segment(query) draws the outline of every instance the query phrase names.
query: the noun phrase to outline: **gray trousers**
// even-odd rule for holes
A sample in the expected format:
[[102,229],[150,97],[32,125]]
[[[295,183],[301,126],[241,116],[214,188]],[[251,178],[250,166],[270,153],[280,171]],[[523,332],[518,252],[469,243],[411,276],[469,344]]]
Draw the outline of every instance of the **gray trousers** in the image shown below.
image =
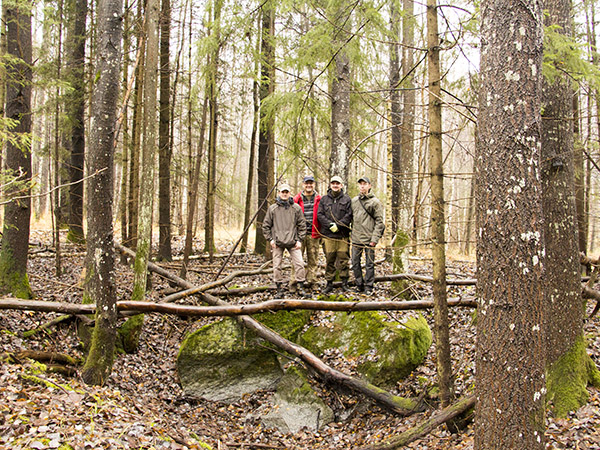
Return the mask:
[[[374,247],[371,247],[367,245],[353,244],[352,247],[352,269],[356,285],[363,285],[373,287],[375,275],[374,263],[375,251]],[[365,274],[363,279],[361,263],[363,250],[365,255]]]
[[[298,282],[305,282],[305,271],[303,258],[301,249],[290,248],[288,251],[290,255],[291,262],[295,272],[295,277]],[[273,278],[276,284],[284,282],[281,266],[285,249],[277,246],[272,249],[273,269]]]

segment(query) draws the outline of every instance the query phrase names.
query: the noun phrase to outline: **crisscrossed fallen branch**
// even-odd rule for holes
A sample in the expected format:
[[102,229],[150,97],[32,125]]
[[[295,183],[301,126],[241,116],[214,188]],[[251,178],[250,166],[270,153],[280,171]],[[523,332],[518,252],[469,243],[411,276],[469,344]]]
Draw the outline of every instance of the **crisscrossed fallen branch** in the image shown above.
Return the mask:
[[[305,348],[285,339],[275,332],[249,316],[243,315],[236,317],[243,325],[252,330],[260,337],[303,361],[308,366],[314,370],[327,381],[337,383],[350,389],[356,393],[362,394],[374,400],[380,405],[400,415],[409,415],[415,412],[414,408],[406,407],[409,401],[393,395],[386,391],[362,380],[350,376],[330,367]],[[167,271],[152,263],[148,263],[148,269],[170,280],[186,290],[196,287],[191,283]],[[228,305],[224,301],[205,293],[198,294],[203,301],[211,305]],[[114,243],[117,249],[129,256],[134,256],[134,252],[124,246]]]

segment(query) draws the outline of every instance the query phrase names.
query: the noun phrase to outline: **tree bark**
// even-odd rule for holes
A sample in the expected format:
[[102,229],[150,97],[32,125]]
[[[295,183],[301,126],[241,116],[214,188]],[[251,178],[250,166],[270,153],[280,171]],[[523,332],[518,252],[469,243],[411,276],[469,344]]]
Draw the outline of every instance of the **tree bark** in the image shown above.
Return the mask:
[[[581,146],[574,152],[573,90],[567,75],[561,77],[552,84],[545,79],[542,84],[542,144],[541,148],[544,225],[546,256],[544,260],[546,295],[544,330],[546,345],[547,382],[548,400],[552,402],[554,414],[562,418],[570,411],[576,410],[587,401],[587,366],[589,357],[585,350],[583,330],[583,314],[579,251],[585,252],[585,242],[578,238],[578,231],[584,234],[583,201],[583,155]],[[555,26],[557,31],[568,36],[572,35],[571,0],[543,0],[546,27]],[[581,154],[581,160],[574,166],[574,154]]]
[[105,0],[98,3],[98,24],[99,28],[97,58],[95,69],[98,79],[93,91],[92,106],[90,149],[88,160],[88,173],[96,174],[87,180],[87,228],[88,234],[86,264],[85,301],[97,304],[95,325],[88,355],[82,374],[83,380],[88,384],[103,384],[111,373],[115,350],[117,309],[116,308],[116,288],[114,279],[113,214],[114,143],[117,103],[119,95],[119,85],[122,32],[122,0]]
[[274,64],[275,51],[273,42],[274,34],[274,6],[272,0],[268,0],[262,6],[261,51],[261,79],[259,92],[261,109],[260,107],[257,177],[258,193],[257,203],[258,211],[256,222],[255,254],[266,255],[267,251],[266,241],[262,232],[262,225],[268,206],[269,193],[274,181],[274,121],[272,117],[268,116],[264,104],[266,98],[274,92],[275,75]]
[[350,153],[350,93],[351,89],[350,72],[350,60],[345,48],[346,42],[346,27],[350,26],[350,17],[352,10],[348,4],[339,4],[333,13],[334,34],[333,41],[333,47],[337,52],[334,58],[333,75],[331,83],[331,147],[329,177],[336,175],[342,177],[344,184],[348,184],[348,169]]
[[160,72],[159,127],[159,238],[158,256],[161,260],[172,261],[171,236],[171,165],[172,149],[170,145],[170,132],[169,128],[170,120],[171,93],[170,84],[170,38],[171,16],[171,5],[170,0],[162,0],[160,20]]
[[67,239],[73,242],[80,243],[84,242],[83,217],[83,185],[85,146],[85,56],[86,34],[87,0],[68,0],[66,7],[68,18],[68,24],[66,48],[66,77],[72,89],[66,100],[67,116],[70,127],[70,159],[69,214]]
[[209,253],[211,260],[215,251],[215,242],[214,238],[215,218],[216,182],[217,154],[218,112],[218,90],[217,86],[219,63],[219,56],[221,44],[220,22],[221,18],[221,9],[223,4],[223,0],[214,0],[213,3],[212,31],[211,36],[213,49],[210,57],[210,61],[207,70],[207,75],[206,79],[208,95],[209,125],[207,186],[205,212],[205,243],[204,252]]
[[19,181],[6,189],[5,193],[9,198],[19,192],[20,197],[5,204],[4,213],[2,239],[0,247],[0,292],[10,292],[17,297],[31,298],[32,294],[27,275],[27,261],[30,227],[31,203],[30,195],[31,163],[31,145],[29,141],[32,122],[31,110],[32,76],[32,64],[31,1],[25,1],[5,6],[3,20],[6,25],[7,53],[12,58],[6,64],[6,98],[5,117],[14,121],[16,125],[11,131],[14,138],[6,142],[5,159],[5,166],[13,176],[18,177]]
[[436,360],[442,408],[448,406],[454,398],[454,391],[452,375],[447,301],[445,243],[445,211],[443,169],[442,136],[442,109],[440,59],[440,42],[438,34],[437,7],[436,0],[427,0],[428,78],[429,101],[428,110],[430,135],[429,142],[431,180],[431,201],[432,205],[431,220],[433,271],[434,320],[435,324]]
[[544,287],[542,266],[545,250],[543,232],[542,190],[540,180],[541,110],[541,67],[543,52],[542,10],[538,1],[530,0],[519,3],[503,0],[485,0],[482,4],[481,86],[476,153],[478,244],[477,256],[478,280],[477,288],[478,304],[476,372],[476,391],[478,402],[475,430],[475,449],[533,450],[545,448],[545,356],[543,334]]

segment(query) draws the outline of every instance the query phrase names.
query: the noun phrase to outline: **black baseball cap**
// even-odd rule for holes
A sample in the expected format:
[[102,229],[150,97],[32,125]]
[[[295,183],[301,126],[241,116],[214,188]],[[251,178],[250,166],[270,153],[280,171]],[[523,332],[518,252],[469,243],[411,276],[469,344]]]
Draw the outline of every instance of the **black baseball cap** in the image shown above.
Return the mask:
[[313,176],[311,175],[307,176],[305,176],[303,180],[304,184],[305,183],[310,181],[315,182],[315,180]]
[[360,183],[362,181],[367,182],[365,183],[371,184],[370,179],[368,177],[364,176],[362,176],[362,177],[358,179],[358,183]]

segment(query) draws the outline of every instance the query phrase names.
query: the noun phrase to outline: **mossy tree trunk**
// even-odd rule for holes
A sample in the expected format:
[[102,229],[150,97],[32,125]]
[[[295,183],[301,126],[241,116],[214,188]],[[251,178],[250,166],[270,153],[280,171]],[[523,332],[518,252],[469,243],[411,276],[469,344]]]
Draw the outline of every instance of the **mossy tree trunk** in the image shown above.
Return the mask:
[[0,252],[0,291],[9,292],[19,298],[31,298],[32,294],[27,275],[27,262],[30,230],[31,200],[29,196],[31,189],[29,185],[31,176],[31,148],[30,137],[32,122],[31,110],[32,76],[32,58],[31,3],[27,1],[12,3],[4,8],[3,19],[6,25],[7,54],[11,57],[5,66],[7,84],[5,117],[12,120],[17,124],[10,131],[16,139],[6,141],[6,168],[19,179],[19,183],[15,183],[5,192],[8,198],[17,194],[20,198],[10,201],[4,206],[4,222]]
[[[545,335],[548,376],[548,400],[552,402],[555,416],[562,416],[584,404],[587,399],[588,361],[583,334],[583,310],[581,293],[578,224],[574,219],[577,215],[575,174],[573,153],[574,139],[572,114],[573,110],[573,91],[567,75],[558,78],[554,83],[544,80],[542,84],[542,177],[544,224],[544,233],[546,248],[546,256],[544,260],[546,297]],[[567,0],[544,0],[545,26],[558,26],[557,31],[569,36],[572,32],[571,17],[571,2]]]
[[93,89],[90,149],[88,160],[88,172],[96,174],[88,179],[87,219],[88,237],[87,243],[85,301],[96,303],[96,320],[89,352],[82,374],[83,380],[88,384],[103,384],[111,373],[115,349],[117,312],[116,307],[116,290],[114,278],[114,251],[112,213],[113,209],[114,143],[117,105],[119,90],[122,26],[121,20],[123,7],[122,0],[105,0],[98,3],[98,46],[95,72],[99,78]]

